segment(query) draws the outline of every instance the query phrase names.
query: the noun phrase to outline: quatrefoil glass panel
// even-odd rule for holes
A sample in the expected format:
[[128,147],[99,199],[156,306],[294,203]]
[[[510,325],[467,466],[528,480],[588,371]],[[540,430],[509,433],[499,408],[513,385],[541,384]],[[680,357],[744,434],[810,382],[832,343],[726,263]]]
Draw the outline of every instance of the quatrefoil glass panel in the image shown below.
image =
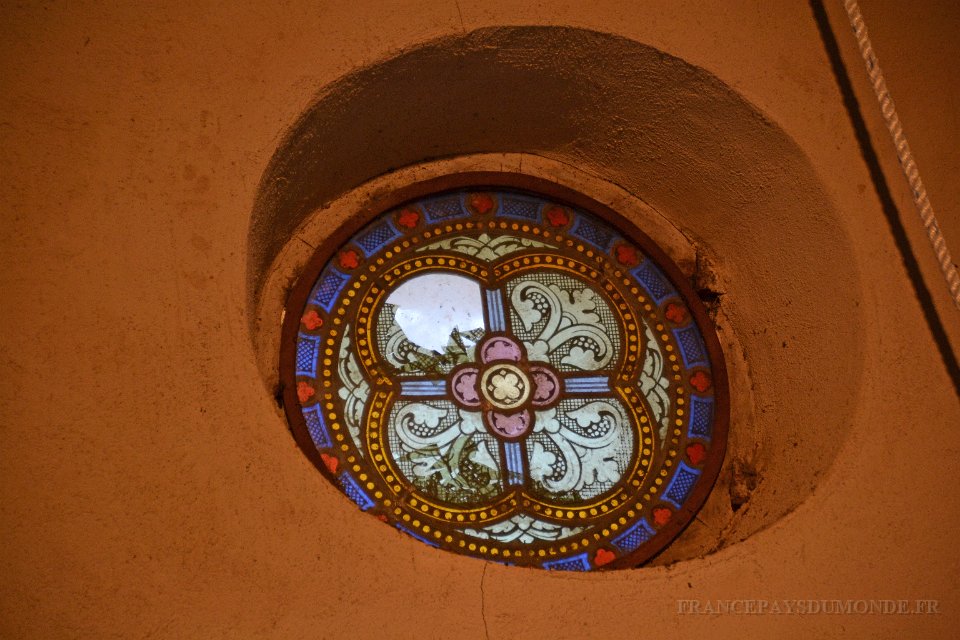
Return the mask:
[[726,382],[720,349],[710,320],[676,266],[643,235],[610,210],[576,194],[540,193],[498,186],[460,189],[427,195],[367,216],[361,228],[343,230],[315,256],[288,302],[282,365],[286,409],[299,443],[326,476],[362,510],[432,547],[509,564],[580,571],[637,566],[661,550],[691,519],[713,485],[722,460],[726,435]]

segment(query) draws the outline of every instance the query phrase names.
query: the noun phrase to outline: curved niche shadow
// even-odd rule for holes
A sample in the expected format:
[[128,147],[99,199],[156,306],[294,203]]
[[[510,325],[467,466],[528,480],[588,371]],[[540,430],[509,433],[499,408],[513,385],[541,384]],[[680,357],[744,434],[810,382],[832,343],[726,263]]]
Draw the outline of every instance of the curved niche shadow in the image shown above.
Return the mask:
[[790,137],[716,77],[653,48],[620,37],[572,28],[503,26],[434,41],[355,72],[330,85],[287,134],[264,175],[253,211],[248,248],[248,309],[255,310],[273,260],[310,214],[353,188],[394,169],[431,159],[485,152],[518,152],[536,154],[571,164],[621,186],[661,212],[714,259],[723,278],[722,308],[736,336],[719,334],[728,349],[738,340],[750,370],[747,385],[732,380],[731,396],[753,403],[753,415],[733,415],[730,449],[724,472],[699,519],[660,559],[665,562],[698,556],[741,539],[779,520],[807,497],[838,455],[852,419],[861,376],[860,287],[852,247],[841,216],[833,209],[809,161]]

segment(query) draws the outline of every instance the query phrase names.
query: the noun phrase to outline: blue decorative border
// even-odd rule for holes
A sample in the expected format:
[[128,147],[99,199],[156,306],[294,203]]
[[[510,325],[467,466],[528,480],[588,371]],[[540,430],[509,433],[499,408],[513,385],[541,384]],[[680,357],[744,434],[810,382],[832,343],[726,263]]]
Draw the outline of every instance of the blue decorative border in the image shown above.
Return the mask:
[[544,569],[570,571],[588,571],[591,569],[587,553],[583,553],[575,556],[545,562],[541,565]]
[[318,353],[321,340],[320,336],[313,336],[300,333],[298,337],[296,356],[296,376],[303,376],[316,377],[316,370],[318,357]]
[[691,399],[690,419],[689,426],[688,437],[693,438],[701,438],[709,440],[712,436],[712,431],[714,419],[714,402],[713,398],[706,398],[694,396]]
[[610,229],[605,225],[593,219],[578,213],[576,217],[576,221],[569,233],[574,236],[580,238],[605,252],[610,249],[616,236],[615,232]]
[[321,307],[328,312],[330,312],[334,303],[349,280],[349,276],[338,271],[332,267],[328,266],[320,276],[311,294],[310,298],[313,303]]
[[656,531],[647,523],[645,519],[640,519],[632,526],[616,538],[612,539],[610,544],[617,548],[622,554],[632,553],[656,534]]
[[439,544],[418,534],[410,529],[399,524],[395,524],[396,528],[400,531],[416,539],[417,540],[434,548],[439,548]]
[[347,496],[357,504],[361,510],[365,511],[375,506],[374,502],[366,493],[355,479],[347,472],[343,472],[339,478],[342,487]]
[[543,201],[539,199],[530,198],[512,194],[501,194],[501,204],[496,216],[524,220],[533,223],[539,224],[541,221],[541,212],[544,205]]
[[698,479],[700,475],[700,471],[689,466],[684,462],[681,461],[675,473],[663,494],[662,500],[669,502],[679,509],[687,499]]
[[390,219],[386,218],[372,224],[367,227],[352,240],[361,248],[367,258],[375,254],[388,244],[402,235],[400,231],[395,227]]
[[697,366],[704,366],[708,365],[708,358],[706,349],[699,331],[696,325],[692,324],[684,329],[675,329],[673,332],[679,346],[684,363],[687,368],[691,368]]
[[427,222],[436,223],[468,216],[472,214],[469,211],[464,205],[464,193],[452,196],[448,196],[426,200],[419,203],[423,210]]
[[651,298],[658,304],[665,299],[672,296],[677,295],[676,290],[659,269],[651,260],[645,259],[641,264],[630,272],[640,284]]
[[302,411],[308,430],[315,445],[318,449],[329,448],[333,446],[329,431],[326,425],[321,406],[317,404],[310,407],[304,408]]

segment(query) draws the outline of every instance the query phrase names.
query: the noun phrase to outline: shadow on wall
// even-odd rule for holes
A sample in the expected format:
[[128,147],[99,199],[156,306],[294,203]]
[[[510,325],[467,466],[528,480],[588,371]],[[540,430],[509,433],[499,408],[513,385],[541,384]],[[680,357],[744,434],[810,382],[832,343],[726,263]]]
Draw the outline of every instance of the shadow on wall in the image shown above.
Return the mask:
[[335,198],[391,170],[432,159],[488,152],[523,152],[570,164],[620,186],[667,217],[717,266],[722,284],[721,304],[733,335],[719,334],[726,350],[741,345],[750,376],[732,380],[731,397],[753,403],[752,415],[732,416],[729,453],[721,479],[702,512],[699,533],[686,532],[659,560],[667,562],[701,555],[742,539],[782,518],[808,496],[838,455],[856,407],[861,377],[860,282],[845,224],[828,199],[813,167],[790,137],[716,77],[653,48],[619,37],[573,28],[503,26],[438,40],[355,72],[324,89],[315,103],[289,131],[263,177],[253,213],[248,246],[248,306],[253,323],[272,263],[308,217]]

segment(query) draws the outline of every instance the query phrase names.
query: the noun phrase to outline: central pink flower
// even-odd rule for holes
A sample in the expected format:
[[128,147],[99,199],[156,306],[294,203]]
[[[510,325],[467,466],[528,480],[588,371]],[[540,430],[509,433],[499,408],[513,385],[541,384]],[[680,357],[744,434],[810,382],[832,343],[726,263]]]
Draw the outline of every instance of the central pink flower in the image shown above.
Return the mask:
[[482,411],[484,424],[494,433],[506,439],[517,439],[530,432],[534,421],[534,410],[548,408],[557,402],[560,392],[560,380],[553,368],[546,364],[532,364],[527,361],[522,347],[517,341],[505,336],[493,336],[483,341],[477,348],[480,365],[469,364],[459,366],[453,371],[450,381],[451,394],[456,404],[465,409]]

